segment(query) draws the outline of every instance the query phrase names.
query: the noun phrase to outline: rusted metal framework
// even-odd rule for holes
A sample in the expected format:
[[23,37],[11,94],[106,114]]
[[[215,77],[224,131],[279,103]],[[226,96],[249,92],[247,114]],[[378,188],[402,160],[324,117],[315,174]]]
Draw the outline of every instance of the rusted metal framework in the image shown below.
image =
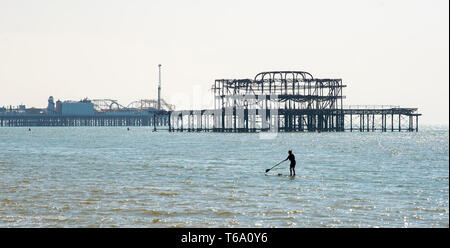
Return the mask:
[[[266,131],[285,132],[308,131],[373,131],[377,130],[386,131],[418,130],[418,119],[417,108],[400,108],[396,106],[389,106],[380,108],[362,107],[349,108],[342,103],[344,99],[343,90],[346,86],[341,79],[322,79],[314,78],[310,73],[302,71],[272,71],[258,73],[253,79],[216,79],[212,87],[214,95],[214,110],[205,110],[171,111],[171,116],[169,120],[169,131],[204,131],[227,132],[249,132]],[[407,127],[400,121],[405,118],[409,118]],[[359,118],[359,124],[355,123]]]
[[[342,110],[343,88],[347,86],[342,84],[342,79],[314,79],[310,73],[301,71],[273,71],[271,72],[264,72],[257,74],[253,80],[216,80],[213,89],[215,97],[215,108],[221,108],[224,113],[224,118],[232,118],[232,121],[226,121],[223,123],[231,123],[233,126],[222,125],[225,130],[235,129],[236,110],[241,109],[245,112],[249,110],[266,110],[265,121],[260,118],[265,117],[256,113],[255,120],[261,120],[261,124],[257,123],[253,123],[255,127],[260,127],[263,129],[272,129],[276,128],[280,131],[293,131],[298,128],[310,130],[321,129],[334,130],[338,130],[342,129],[342,117],[336,110]],[[226,116],[227,109],[232,109],[232,116]],[[248,122],[248,116],[244,114],[244,123]],[[244,131],[248,131],[246,127]]]

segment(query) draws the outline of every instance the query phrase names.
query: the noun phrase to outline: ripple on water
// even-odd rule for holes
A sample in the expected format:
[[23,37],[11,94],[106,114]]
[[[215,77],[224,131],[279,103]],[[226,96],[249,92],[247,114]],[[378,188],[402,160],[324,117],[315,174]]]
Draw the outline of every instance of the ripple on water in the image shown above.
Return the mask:
[[[8,137],[8,144],[0,142],[0,225],[7,227],[125,227],[142,226],[165,227],[401,227],[448,227],[448,128],[427,130],[416,133],[323,133],[319,136],[310,133],[278,134],[275,139],[261,140],[257,134],[198,134],[153,132],[147,128],[135,128],[125,133],[119,128],[81,128],[34,128],[32,137],[17,129],[0,129],[0,137]],[[293,149],[298,159],[297,177],[276,176],[277,172],[288,173],[287,165],[283,163],[273,175],[264,176],[264,171],[283,159],[287,149]]]

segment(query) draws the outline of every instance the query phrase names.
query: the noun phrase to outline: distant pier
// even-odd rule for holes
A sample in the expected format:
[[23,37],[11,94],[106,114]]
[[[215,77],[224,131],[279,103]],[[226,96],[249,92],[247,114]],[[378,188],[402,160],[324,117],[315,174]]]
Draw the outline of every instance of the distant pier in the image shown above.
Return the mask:
[[[196,110],[176,111],[172,112],[169,121],[169,131],[174,132],[258,132],[263,131],[286,132],[337,132],[348,131],[371,132],[378,131],[382,132],[395,131],[418,131],[418,118],[420,114],[414,113],[418,110],[415,108],[389,108],[345,109],[339,110],[278,110],[278,115],[274,115],[270,116],[271,112],[277,111],[267,110],[266,116],[269,116],[265,127],[261,120],[255,122],[249,121],[248,111],[243,111],[244,115],[244,120],[241,125],[237,120],[237,111],[231,111],[230,115],[223,115],[213,110]],[[270,120],[277,120],[277,125],[270,124]],[[255,111],[258,114],[262,111]]]

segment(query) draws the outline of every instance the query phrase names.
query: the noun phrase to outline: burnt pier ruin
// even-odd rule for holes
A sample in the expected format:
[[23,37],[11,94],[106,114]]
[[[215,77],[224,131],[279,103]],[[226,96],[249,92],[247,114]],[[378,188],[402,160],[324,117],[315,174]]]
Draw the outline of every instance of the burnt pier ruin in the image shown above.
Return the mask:
[[310,73],[302,71],[273,71],[259,73],[252,79],[216,79],[212,87],[214,95],[214,109],[169,111],[169,131],[179,131],[196,132],[201,131],[224,132],[257,132],[262,131],[285,132],[306,132],[379,131],[418,131],[418,118],[421,114],[417,113],[418,108],[402,108],[398,106],[386,105],[370,105],[348,106],[344,105],[345,96],[342,91],[346,86],[341,79],[324,79],[314,78]]

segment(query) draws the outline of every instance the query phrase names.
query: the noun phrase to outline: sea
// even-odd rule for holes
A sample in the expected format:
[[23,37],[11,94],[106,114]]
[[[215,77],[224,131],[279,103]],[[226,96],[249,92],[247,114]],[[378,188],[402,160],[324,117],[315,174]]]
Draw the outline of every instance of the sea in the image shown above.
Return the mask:
[[[153,131],[152,127],[101,127],[30,127],[0,127],[0,227],[68,227],[139,227],[148,228],[193,227],[360,228],[449,228],[449,127],[445,126],[421,126],[418,132],[333,132],[311,133],[273,133],[269,135],[258,133],[226,133]],[[265,173],[269,169],[288,157],[288,150],[292,150],[296,158],[296,177],[289,176],[289,162],[285,162]]]

